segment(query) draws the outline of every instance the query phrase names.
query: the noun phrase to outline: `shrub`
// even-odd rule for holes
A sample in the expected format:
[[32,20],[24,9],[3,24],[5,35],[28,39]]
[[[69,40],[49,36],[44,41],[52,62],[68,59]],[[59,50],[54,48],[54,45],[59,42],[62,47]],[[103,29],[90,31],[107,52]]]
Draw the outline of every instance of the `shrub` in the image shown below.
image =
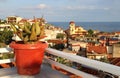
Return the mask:
[[5,43],[7,45],[12,41],[13,33],[12,31],[7,28],[3,28],[5,29],[2,31],[0,31],[0,41],[1,43]]

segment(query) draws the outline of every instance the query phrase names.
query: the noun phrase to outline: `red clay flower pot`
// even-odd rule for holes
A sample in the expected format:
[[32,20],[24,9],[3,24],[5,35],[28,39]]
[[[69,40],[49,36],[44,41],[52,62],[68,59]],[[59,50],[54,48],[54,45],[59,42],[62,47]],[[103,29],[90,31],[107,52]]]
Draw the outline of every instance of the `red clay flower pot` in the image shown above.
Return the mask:
[[40,72],[40,68],[44,54],[45,48],[47,48],[47,44],[46,43],[38,42],[34,44],[25,44],[13,42],[10,44],[11,49],[12,48],[14,48],[15,58],[17,60],[15,60],[17,68],[17,70],[18,74],[25,75],[34,75],[39,73]]

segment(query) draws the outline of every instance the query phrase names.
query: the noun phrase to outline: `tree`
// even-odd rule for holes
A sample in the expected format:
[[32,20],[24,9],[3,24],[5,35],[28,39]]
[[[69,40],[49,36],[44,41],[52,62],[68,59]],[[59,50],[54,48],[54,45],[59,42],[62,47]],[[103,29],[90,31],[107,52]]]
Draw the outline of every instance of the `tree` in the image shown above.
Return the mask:
[[88,36],[93,36],[94,31],[91,29],[89,29],[88,32]]
[[66,35],[62,33],[58,33],[56,37],[58,39],[63,39],[65,36]]
[[65,48],[65,46],[62,42],[61,44],[56,44],[52,47],[54,48],[61,51]]
[[7,44],[7,45],[12,41],[13,33],[12,31],[6,28],[5,27],[3,31],[0,31],[0,42],[3,43]]
[[5,20],[0,19],[0,24],[4,24],[8,22]]

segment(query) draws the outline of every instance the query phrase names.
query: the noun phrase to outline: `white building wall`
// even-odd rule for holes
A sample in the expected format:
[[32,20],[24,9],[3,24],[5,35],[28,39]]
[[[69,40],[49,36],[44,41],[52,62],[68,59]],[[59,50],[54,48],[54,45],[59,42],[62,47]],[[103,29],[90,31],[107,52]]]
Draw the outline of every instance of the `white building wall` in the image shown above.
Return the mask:
[[45,35],[48,36],[44,39],[56,39],[57,34],[62,32],[63,33],[60,29],[60,31],[58,30],[53,30],[45,29]]
[[20,17],[16,17],[16,21],[17,23],[21,20],[23,19]]
[[113,53],[113,46],[107,46],[107,53]]
[[22,17],[16,16],[8,16],[6,19],[7,23],[8,22],[8,18],[12,17],[16,18],[16,23],[18,23],[21,19],[22,21]]
[[78,52],[80,50],[80,46],[78,45],[79,46],[74,46],[73,44],[72,49],[72,51]]

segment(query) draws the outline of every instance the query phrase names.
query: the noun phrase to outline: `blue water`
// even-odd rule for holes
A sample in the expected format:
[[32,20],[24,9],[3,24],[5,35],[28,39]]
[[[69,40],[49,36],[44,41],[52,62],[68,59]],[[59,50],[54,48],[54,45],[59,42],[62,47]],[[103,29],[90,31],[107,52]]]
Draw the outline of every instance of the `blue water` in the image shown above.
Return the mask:
[[[80,26],[87,30],[90,29],[103,31],[107,32],[111,32],[120,31],[120,22],[75,22],[76,26]],[[64,29],[68,29],[69,27],[69,22],[47,22],[54,25],[55,26],[56,26],[60,27]]]

